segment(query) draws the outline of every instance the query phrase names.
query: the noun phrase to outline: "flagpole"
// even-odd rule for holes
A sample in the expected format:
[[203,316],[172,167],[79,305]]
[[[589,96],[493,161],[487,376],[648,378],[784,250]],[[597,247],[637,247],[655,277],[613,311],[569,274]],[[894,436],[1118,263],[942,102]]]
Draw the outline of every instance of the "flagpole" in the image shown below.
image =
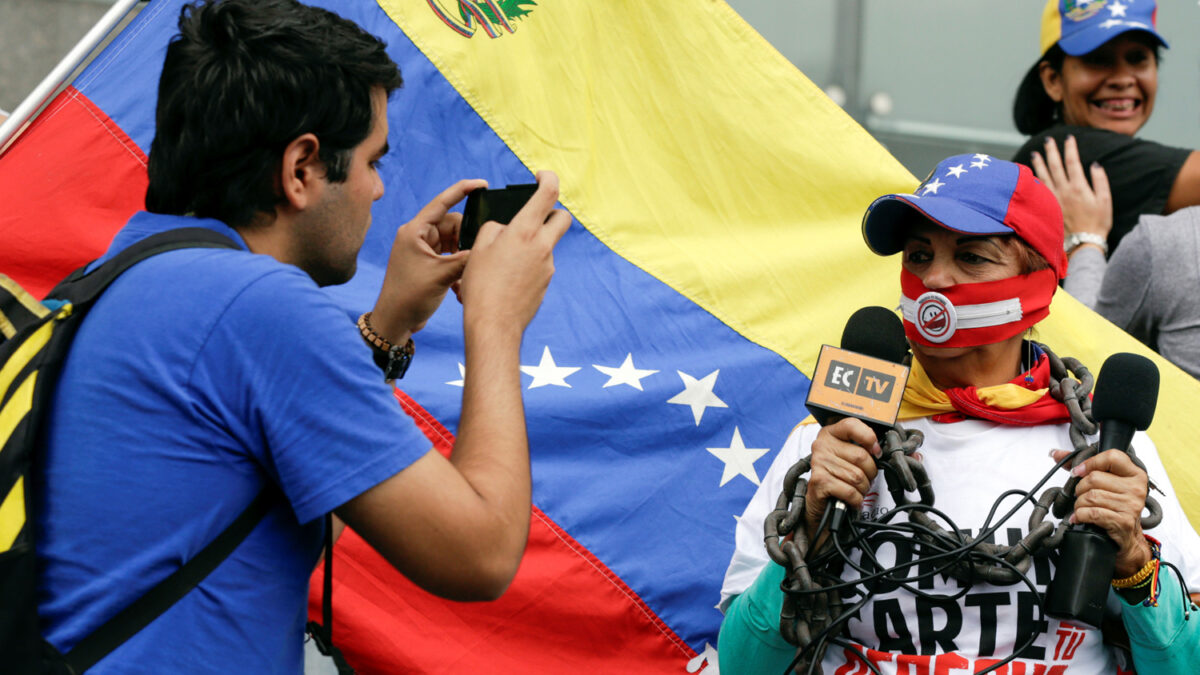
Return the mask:
[[0,125],[0,155],[7,150],[9,144],[25,126],[43,107],[66,81],[69,76],[141,0],[117,0],[109,10],[22,102],[5,122]]

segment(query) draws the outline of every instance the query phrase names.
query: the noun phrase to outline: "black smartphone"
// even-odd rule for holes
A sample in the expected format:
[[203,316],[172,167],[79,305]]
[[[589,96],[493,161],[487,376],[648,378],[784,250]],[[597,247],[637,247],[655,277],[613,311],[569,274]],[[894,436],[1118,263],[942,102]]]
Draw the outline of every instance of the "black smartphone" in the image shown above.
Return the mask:
[[459,250],[465,250],[471,248],[483,223],[490,221],[508,224],[537,190],[537,183],[510,185],[501,189],[477,189],[468,194],[459,235]]

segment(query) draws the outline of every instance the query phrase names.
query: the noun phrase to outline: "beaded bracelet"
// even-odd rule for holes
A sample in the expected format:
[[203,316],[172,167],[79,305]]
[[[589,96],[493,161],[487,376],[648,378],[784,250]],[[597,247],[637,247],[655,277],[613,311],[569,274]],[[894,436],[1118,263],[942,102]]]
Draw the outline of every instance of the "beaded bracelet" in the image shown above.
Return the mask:
[[393,344],[375,331],[370,322],[371,311],[361,314],[356,324],[365,340],[379,351],[376,362],[384,371],[385,381],[390,383],[396,379],[402,378],[410,365],[415,349],[411,336],[405,345]]
[[1150,546],[1151,552],[1151,557],[1143,567],[1133,575],[1125,578],[1112,580],[1111,584],[1114,589],[1121,590],[1138,590],[1149,587],[1149,595],[1141,604],[1148,607],[1157,607],[1157,603],[1160,589],[1159,580],[1159,575],[1161,560],[1161,543],[1147,535],[1145,537]]

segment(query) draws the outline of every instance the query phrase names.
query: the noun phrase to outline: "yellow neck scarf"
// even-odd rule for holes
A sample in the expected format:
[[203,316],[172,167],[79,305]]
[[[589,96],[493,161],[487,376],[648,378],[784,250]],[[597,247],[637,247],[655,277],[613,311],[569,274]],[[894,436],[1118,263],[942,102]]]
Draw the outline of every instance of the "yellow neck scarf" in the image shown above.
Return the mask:
[[[947,394],[933,384],[918,360],[913,358],[898,419],[903,420],[930,416],[955,410]],[[980,401],[993,407],[1012,410],[1022,408],[1039,400],[1048,393],[1048,388],[1031,390],[1010,382],[998,385],[977,388],[976,393]]]

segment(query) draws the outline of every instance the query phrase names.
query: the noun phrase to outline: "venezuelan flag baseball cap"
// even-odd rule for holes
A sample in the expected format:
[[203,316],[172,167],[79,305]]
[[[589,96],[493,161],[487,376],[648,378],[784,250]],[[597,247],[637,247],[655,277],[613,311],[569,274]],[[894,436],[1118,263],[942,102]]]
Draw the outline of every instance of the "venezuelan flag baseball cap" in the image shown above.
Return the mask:
[[891,194],[878,197],[868,208],[862,224],[864,238],[869,248],[877,254],[886,256],[901,252],[914,216],[921,216],[948,230],[975,235],[1017,235],[1045,258],[1060,280],[1066,276],[1067,263],[1063,248],[1063,217],[1057,200],[1051,191],[1035,177],[1028,167],[982,154],[952,156],[940,162],[913,194]]
[[1041,54],[1045,54],[1056,42],[1067,55],[1078,56],[1091,52],[1109,40],[1125,32],[1136,30],[1150,33],[1164,48],[1169,46],[1156,29],[1156,16],[1157,6],[1155,0],[1048,0],[1043,13],[1041,29]]

